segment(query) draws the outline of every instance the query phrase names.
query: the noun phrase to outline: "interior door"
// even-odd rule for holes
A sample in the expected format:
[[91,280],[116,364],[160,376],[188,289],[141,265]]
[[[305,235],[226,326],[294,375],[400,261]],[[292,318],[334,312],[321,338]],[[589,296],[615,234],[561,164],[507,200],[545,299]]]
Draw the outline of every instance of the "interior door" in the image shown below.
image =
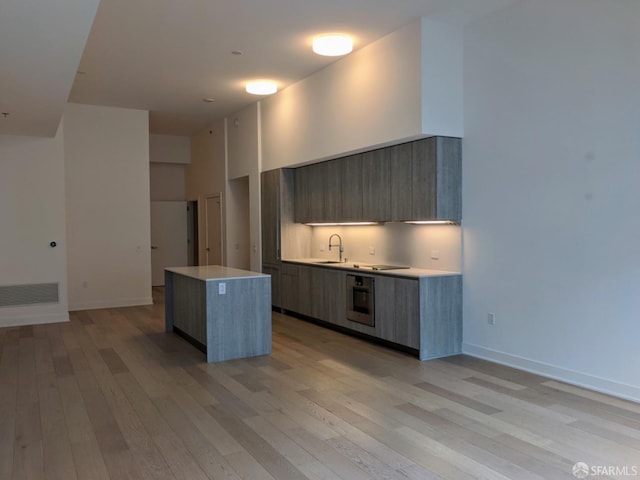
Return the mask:
[[212,195],[205,198],[205,211],[206,227],[205,250],[205,265],[222,265],[222,224],[221,203],[219,195]]
[[188,262],[187,208],[187,202],[181,201],[151,201],[151,248],[152,286],[164,286],[164,271],[165,267],[187,266]]

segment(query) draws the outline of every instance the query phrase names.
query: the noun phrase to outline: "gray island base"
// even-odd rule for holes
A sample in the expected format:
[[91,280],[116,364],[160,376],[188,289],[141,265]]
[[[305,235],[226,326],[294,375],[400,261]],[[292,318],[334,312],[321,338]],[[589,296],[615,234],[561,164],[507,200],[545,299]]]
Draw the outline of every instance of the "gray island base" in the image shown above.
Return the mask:
[[186,336],[194,343],[205,350],[208,362],[214,362],[270,354],[272,345],[271,298],[271,280],[269,275],[221,266],[197,266],[165,268],[165,319],[167,332],[177,331]]

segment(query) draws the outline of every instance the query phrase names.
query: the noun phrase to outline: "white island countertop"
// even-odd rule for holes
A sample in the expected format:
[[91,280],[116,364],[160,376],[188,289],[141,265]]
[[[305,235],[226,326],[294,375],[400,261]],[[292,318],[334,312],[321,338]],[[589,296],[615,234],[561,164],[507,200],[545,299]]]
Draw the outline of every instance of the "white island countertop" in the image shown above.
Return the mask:
[[372,264],[363,262],[353,262],[353,261],[338,263],[324,263],[327,259],[309,258],[303,258],[301,259],[287,259],[282,261],[286,263],[294,263],[318,267],[343,269],[353,272],[358,272],[362,274],[371,274],[392,276],[397,277],[414,278],[461,275],[461,272],[450,271],[408,267],[410,268],[404,268],[384,270],[380,270],[374,269]]
[[228,280],[263,277],[268,276],[261,273],[244,270],[217,265],[209,265],[207,266],[168,267],[164,269],[170,272],[190,277],[196,279],[205,281]]

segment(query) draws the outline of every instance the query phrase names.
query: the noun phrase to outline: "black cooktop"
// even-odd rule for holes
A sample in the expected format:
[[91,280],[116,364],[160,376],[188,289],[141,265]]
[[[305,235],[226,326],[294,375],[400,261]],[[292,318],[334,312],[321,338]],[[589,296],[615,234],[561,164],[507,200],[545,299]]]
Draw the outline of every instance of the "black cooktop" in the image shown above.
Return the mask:
[[353,264],[353,267],[357,269],[369,269],[378,271],[385,270],[408,269],[412,267],[407,266],[385,265],[387,264],[372,265],[364,264],[366,265]]
[[405,266],[386,265],[382,264],[384,265],[372,265],[369,267],[373,269],[371,270],[387,270],[404,269],[408,269],[411,267]]

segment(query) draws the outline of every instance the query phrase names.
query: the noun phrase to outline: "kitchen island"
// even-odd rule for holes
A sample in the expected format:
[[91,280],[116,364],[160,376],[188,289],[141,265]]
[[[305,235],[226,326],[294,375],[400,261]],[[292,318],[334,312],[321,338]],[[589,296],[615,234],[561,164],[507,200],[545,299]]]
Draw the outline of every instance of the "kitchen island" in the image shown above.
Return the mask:
[[271,350],[271,287],[270,276],[259,273],[221,266],[194,266],[165,268],[165,327],[167,332],[177,332],[206,353],[208,362],[214,362],[270,354]]

